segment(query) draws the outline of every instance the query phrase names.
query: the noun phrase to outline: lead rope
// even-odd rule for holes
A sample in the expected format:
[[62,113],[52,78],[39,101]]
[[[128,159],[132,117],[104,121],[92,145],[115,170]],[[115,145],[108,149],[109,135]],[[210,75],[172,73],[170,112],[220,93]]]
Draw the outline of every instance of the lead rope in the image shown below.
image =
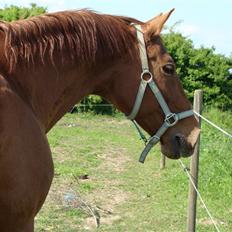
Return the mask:
[[146,145],[148,140],[145,135],[144,135],[142,131],[138,125],[135,120],[131,120],[137,130],[138,133],[140,137],[140,140],[143,140],[145,145]]

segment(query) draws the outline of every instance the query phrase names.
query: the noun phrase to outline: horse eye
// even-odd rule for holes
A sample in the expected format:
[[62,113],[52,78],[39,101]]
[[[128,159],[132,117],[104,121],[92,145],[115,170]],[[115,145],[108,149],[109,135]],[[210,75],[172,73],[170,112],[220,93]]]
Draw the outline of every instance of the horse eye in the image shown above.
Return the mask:
[[175,66],[173,64],[169,63],[167,64],[163,66],[162,65],[162,70],[165,74],[170,75],[174,75],[175,73]]

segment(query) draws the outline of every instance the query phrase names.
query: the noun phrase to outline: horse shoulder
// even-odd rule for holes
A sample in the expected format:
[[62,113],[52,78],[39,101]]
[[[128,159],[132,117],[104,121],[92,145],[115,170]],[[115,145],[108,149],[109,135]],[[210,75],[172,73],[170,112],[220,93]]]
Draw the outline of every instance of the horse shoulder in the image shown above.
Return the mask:
[[[14,232],[19,231],[24,231],[24,228],[28,228],[33,222],[35,215],[41,207],[46,197],[53,177],[53,166],[50,149],[45,135],[32,111],[14,91],[10,87],[5,79],[0,74],[0,189],[0,232],[10,231]],[[22,228],[20,230],[16,228]]]

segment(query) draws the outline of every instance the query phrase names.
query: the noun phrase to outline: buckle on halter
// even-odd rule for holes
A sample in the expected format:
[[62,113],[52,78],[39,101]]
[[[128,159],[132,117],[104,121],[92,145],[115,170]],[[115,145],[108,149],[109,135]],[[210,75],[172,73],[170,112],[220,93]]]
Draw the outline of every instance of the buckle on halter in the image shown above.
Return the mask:
[[178,121],[178,115],[174,113],[169,113],[171,114],[167,114],[165,117],[165,120],[164,120],[168,127],[171,127],[175,125]]
[[153,78],[153,76],[151,72],[148,70],[146,69],[145,68],[141,74],[141,80],[147,83],[151,82]]

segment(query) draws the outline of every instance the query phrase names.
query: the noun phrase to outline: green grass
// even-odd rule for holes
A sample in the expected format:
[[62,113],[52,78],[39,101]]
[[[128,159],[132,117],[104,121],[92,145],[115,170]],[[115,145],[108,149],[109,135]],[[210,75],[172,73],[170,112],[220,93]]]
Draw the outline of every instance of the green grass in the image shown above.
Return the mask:
[[[75,115],[67,114],[49,134],[49,140],[52,148],[55,167],[55,176],[52,187],[46,202],[36,219],[36,231],[72,232],[77,231],[116,231],[127,231],[131,232],[138,231],[173,232],[186,231],[188,188],[188,180],[177,161],[168,160],[165,170],[160,171],[159,166],[160,153],[158,145],[149,155],[144,165],[137,161],[143,146],[130,122],[121,117],[95,116],[87,114]],[[203,122],[202,126],[199,183],[199,189],[209,209],[219,224],[221,231],[232,232],[232,143],[230,139]],[[76,206],[65,207],[63,200],[66,194],[71,192],[79,196],[101,215],[102,223],[97,230],[90,215],[78,205],[81,201],[75,199]],[[231,132],[232,113],[221,112],[215,109],[209,109],[204,115]],[[198,201],[197,224],[197,231],[204,232],[215,231],[203,207]],[[88,175],[89,179],[85,180],[79,179],[83,175]],[[189,159],[184,159],[184,163],[189,166]]]

